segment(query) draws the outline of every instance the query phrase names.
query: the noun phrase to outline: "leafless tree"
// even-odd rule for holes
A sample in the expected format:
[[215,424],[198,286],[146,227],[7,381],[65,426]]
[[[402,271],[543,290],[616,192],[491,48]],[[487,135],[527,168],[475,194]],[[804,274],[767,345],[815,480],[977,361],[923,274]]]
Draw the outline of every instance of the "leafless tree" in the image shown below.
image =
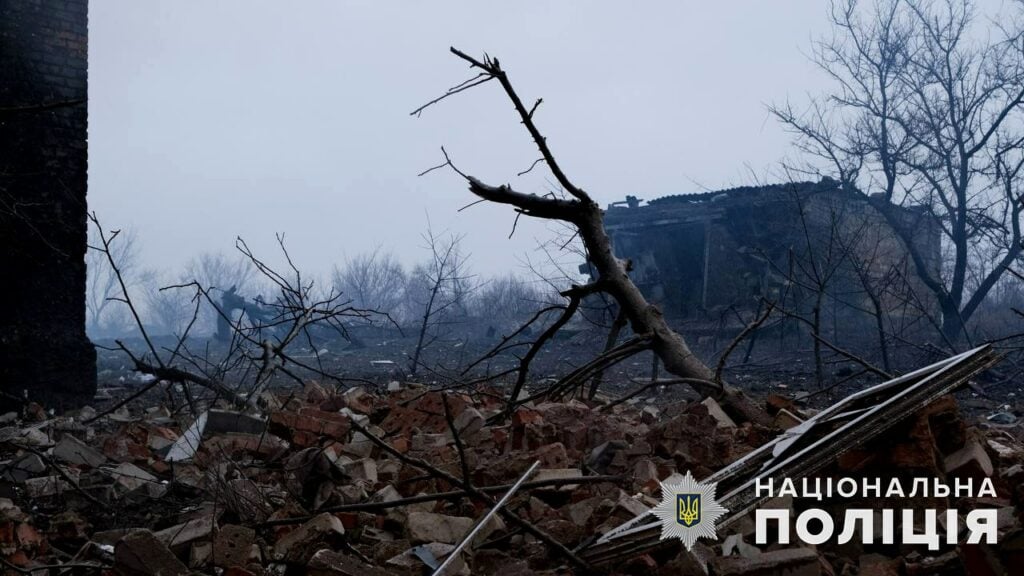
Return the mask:
[[[239,237],[235,246],[249,264],[275,291],[276,297],[267,305],[272,311],[266,322],[246,325],[239,319],[226,319],[232,330],[227,351],[218,357],[190,350],[189,335],[204,304],[219,312],[211,289],[197,281],[165,287],[160,290],[182,290],[191,295],[193,310],[191,318],[172,346],[157,346],[143,319],[142,310],[134,301],[113,256],[112,245],[118,233],[106,234],[94,215],[89,218],[96,227],[99,241],[95,249],[104,255],[114,272],[120,292],[112,300],[124,304],[131,314],[144,344],[142,351],[135,351],[119,340],[116,348],[129,357],[136,371],[156,377],[151,383],[108,410],[113,410],[160,383],[180,384],[193,408],[195,400],[190,387],[198,387],[213,393],[212,401],[222,397],[237,405],[255,407],[265,389],[276,375],[303,384],[299,369],[342,383],[347,379],[325,369],[314,341],[313,328],[329,327],[344,335],[346,330],[344,321],[351,317],[361,318],[376,312],[353,308],[339,292],[330,290],[323,294],[315,288],[315,283],[304,278],[285,247],[283,237],[278,235],[278,243],[286,263],[286,272],[281,273],[256,256]],[[289,347],[303,340],[313,352],[313,361],[295,356]]]
[[[100,243],[95,225],[91,225],[89,232],[89,249],[86,254],[86,291],[87,331],[96,336],[117,334],[130,328],[131,320],[124,312],[123,308],[113,305],[120,292],[118,279],[105,254],[99,249]],[[146,284],[153,275],[151,271],[143,270],[140,266],[137,236],[133,229],[123,229],[115,234],[115,239],[111,244],[112,258],[117,263],[128,290],[133,290]]]
[[185,268],[185,275],[213,289],[225,289],[231,286],[235,286],[240,290],[248,288],[249,281],[253,280],[256,272],[251,262],[241,257],[231,257],[223,253],[206,252],[189,261]]
[[413,268],[408,279],[406,293],[410,317],[417,317],[417,341],[410,360],[409,373],[415,376],[421,366],[423,352],[441,338],[447,335],[451,326],[460,321],[464,321],[467,315],[468,298],[473,289],[473,276],[469,273],[467,258],[460,248],[461,236],[435,233],[428,225],[428,230],[422,235],[431,256],[428,261]]
[[[832,171],[852,191],[867,195],[900,235],[911,256],[916,274],[928,289],[941,312],[941,334],[944,342],[954,344],[964,335],[965,326],[1008,267],[1021,255],[1022,165],[1020,150],[1024,140],[1024,19],[1024,4],[1016,2],[989,32],[978,30],[975,6],[967,0],[879,0],[868,6],[858,0],[834,0],[830,5],[833,34],[815,45],[814,59],[835,83],[837,89],[824,99],[813,100],[805,113],[789,105],[772,107],[774,114],[796,134],[797,147],[818,161],[808,169]],[[949,249],[949,260],[938,263],[914,238],[932,225],[938,226]],[[907,218],[896,206],[919,206],[919,218]],[[980,261],[990,262],[984,274],[974,274]]]
[[490,279],[480,284],[470,302],[471,316],[486,319],[492,326],[499,327],[519,326],[545,304],[543,292],[526,279],[513,273],[507,274]]
[[168,335],[181,335],[189,325],[193,315],[193,296],[185,290],[161,290],[164,286],[186,284],[191,281],[185,276],[173,277],[162,276],[153,272],[142,287],[144,296],[143,302],[145,306],[147,318],[160,333]]
[[826,300],[833,291],[833,284],[852,252],[842,249],[839,239],[844,218],[844,204],[828,200],[818,209],[820,222],[812,223],[811,207],[807,205],[810,199],[803,198],[794,190],[792,199],[795,205],[799,243],[790,247],[785,270],[778,270],[785,273],[786,278],[803,292],[810,307],[809,325],[813,342],[816,381],[819,387],[824,385],[824,369],[822,344],[825,338],[823,327]]
[[[252,299],[262,296],[259,292],[252,293],[260,288],[256,286],[256,271],[251,261],[241,256],[230,256],[221,252],[206,252],[190,260],[186,265],[182,277],[201,286],[215,294],[222,294],[226,291],[236,292]],[[220,308],[221,304],[220,299],[216,298],[203,305],[194,330],[201,334],[208,334],[217,331],[219,317],[221,326],[225,319]],[[230,318],[233,323],[238,318]]]
[[397,317],[405,297],[407,276],[403,267],[392,253],[383,251],[379,248],[367,254],[362,254],[347,260],[342,267],[335,267],[333,274],[333,282],[335,289],[346,294],[356,308],[371,309]]

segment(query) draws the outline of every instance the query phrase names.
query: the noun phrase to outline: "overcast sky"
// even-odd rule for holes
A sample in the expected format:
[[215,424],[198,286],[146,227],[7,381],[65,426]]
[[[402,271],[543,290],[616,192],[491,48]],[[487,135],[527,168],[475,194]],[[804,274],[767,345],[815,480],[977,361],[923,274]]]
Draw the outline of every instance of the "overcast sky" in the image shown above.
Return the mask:
[[789,138],[766,113],[765,105],[823,90],[825,80],[805,56],[813,39],[828,30],[822,0],[621,2],[448,2],[189,0],[168,1],[102,0],[90,3],[90,206],[110,228],[135,227],[147,265],[174,271],[202,251],[231,251],[237,234],[265,254],[273,248],[275,232],[283,232],[298,264],[320,273],[348,257],[381,246],[411,263],[424,257],[420,238],[429,218],[435,229],[463,233],[475,270],[489,275],[520,267],[519,261],[550,233],[547,224],[523,221],[509,241],[513,215],[508,207],[480,205],[460,213],[456,210],[472,200],[462,180],[449,173],[416,174],[440,161],[443,144],[460,169],[494,183],[510,182],[523,191],[545,193],[551,186],[541,172],[516,178],[538,155],[496,83],[485,85],[428,109],[419,119],[408,112],[471,75],[465,65],[447,52],[452,45],[471,53],[498,56],[524,100],[545,99],[535,118],[571,178],[604,204],[632,194],[643,198],[743,185],[771,170],[788,151]]

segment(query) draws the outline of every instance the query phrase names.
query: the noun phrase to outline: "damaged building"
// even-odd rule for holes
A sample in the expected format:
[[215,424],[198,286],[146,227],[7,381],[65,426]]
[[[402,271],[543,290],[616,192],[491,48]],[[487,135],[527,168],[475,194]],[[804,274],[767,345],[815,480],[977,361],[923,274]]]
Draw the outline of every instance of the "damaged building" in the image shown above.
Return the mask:
[[[632,278],[650,300],[660,305],[668,317],[679,319],[710,317],[730,309],[756,309],[764,299],[804,311],[824,293],[822,306],[834,321],[861,316],[872,307],[872,297],[888,313],[920,316],[933,310],[934,304],[916,275],[906,247],[884,216],[861,193],[845,190],[835,181],[827,178],[820,181],[744,187],[715,192],[669,196],[645,202],[633,197],[609,206],[604,221],[617,255],[632,260]],[[941,263],[941,239],[939,225],[923,209],[890,206],[894,219],[910,231],[917,248],[936,275]]]
[[65,402],[76,403],[90,399],[96,388],[95,350],[85,335],[85,309],[87,229],[86,206],[88,159],[87,142],[88,130],[87,91],[88,77],[88,1],[0,0],[0,89],[0,245],[4,246],[5,312],[0,318],[0,398],[0,403],[24,396],[58,405]]

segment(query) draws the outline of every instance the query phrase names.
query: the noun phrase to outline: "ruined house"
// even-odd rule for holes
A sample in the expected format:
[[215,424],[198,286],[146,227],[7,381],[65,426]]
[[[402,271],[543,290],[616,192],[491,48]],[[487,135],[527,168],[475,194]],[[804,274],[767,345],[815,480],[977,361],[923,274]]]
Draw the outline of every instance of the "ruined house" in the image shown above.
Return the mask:
[[88,4],[86,0],[0,0],[0,139],[0,241],[4,256],[3,289],[5,309],[0,316],[0,393],[0,405],[27,390],[29,398],[54,404],[91,398],[96,382],[95,351],[85,334],[85,283],[87,155],[87,50]]
[[[873,295],[888,314],[919,315],[935,307],[916,275],[906,249],[885,219],[861,193],[843,190],[836,181],[825,179],[819,182],[804,182],[737,188],[709,193],[674,195],[643,203],[634,197],[608,207],[604,221],[617,255],[632,260],[632,278],[650,300],[660,305],[669,318],[707,318],[728,309],[755,309],[763,299],[782,303],[791,309],[805,310],[814,304],[818,292],[825,294],[821,304],[833,321],[860,318],[871,308]],[[918,208],[891,207],[899,220],[908,228],[933,271],[940,267],[940,229],[931,217]]]

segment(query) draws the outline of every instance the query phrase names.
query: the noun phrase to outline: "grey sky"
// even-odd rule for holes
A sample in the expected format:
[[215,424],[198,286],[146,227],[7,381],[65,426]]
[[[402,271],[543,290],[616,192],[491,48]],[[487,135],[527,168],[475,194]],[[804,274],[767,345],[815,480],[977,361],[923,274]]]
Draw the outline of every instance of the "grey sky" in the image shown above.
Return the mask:
[[788,150],[789,137],[766,115],[765,104],[823,89],[825,80],[805,56],[811,40],[826,30],[822,0],[749,1],[569,2],[198,1],[98,0],[90,5],[90,205],[109,227],[135,226],[147,265],[173,270],[201,251],[231,251],[236,234],[265,254],[274,247],[274,232],[284,232],[298,264],[325,273],[333,263],[379,245],[395,251],[407,264],[423,257],[420,236],[429,215],[435,229],[464,233],[475,271],[491,275],[512,268],[548,233],[546,224],[522,221],[514,239],[507,240],[514,214],[506,207],[480,205],[458,214],[457,209],[472,200],[462,181],[440,171],[418,179],[417,173],[439,162],[443,144],[461,169],[494,183],[511,182],[523,191],[543,193],[550,187],[541,174],[515,177],[538,156],[496,84],[474,89],[412,118],[408,112],[471,75],[448,51],[449,46],[498,56],[525,100],[545,98],[536,119],[570,176],[604,204],[631,194],[644,198],[745,184],[772,167]]

